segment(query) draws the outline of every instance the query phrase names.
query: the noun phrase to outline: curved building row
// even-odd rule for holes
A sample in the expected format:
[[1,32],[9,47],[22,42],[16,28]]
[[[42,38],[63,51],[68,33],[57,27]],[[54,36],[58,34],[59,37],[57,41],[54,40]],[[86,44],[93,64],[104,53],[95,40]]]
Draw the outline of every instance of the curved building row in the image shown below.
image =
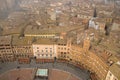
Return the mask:
[[67,39],[49,38],[44,38],[25,36],[27,37],[18,37],[17,35],[13,35],[11,36],[1,36],[0,41],[1,41],[0,46],[0,61],[2,62],[13,61],[18,60],[20,64],[21,63],[30,63],[31,59],[35,59],[37,64],[38,63],[53,62],[57,61],[69,63],[74,65],[80,68],[86,69],[86,70],[90,71],[90,73],[94,75],[90,76],[94,79],[92,80],[120,80],[120,56],[117,54],[113,54],[107,51],[108,50],[100,51],[95,48],[96,49],[91,49],[90,42],[90,40],[89,39],[85,39],[83,43],[83,46],[77,45],[72,43],[72,39]]

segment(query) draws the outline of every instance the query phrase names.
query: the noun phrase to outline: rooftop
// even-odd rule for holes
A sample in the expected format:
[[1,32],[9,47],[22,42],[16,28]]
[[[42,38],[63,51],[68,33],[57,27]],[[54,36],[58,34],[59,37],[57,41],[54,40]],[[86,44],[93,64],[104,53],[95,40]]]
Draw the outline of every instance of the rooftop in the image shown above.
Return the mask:
[[44,26],[37,26],[39,27],[30,25],[28,26],[27,26],[24,33],[27,34],[32,34],[30,35],[35,34],[33,35],[37,34],[35,35],[42,34],[55,34],[63,32],[65,32],[75,29],[77,29],[81,26],[73,26],[75,27],[69,26],[65,26],[61,27],[57,26],[58,27],[54,26],[49,26],[47,27],[43,25]]
[[[44,27],[45,26],[41,27],[43,26],[38,27],[34,27],[31,25],[27,26],[27,27],[25,31],[25,34],[47,34],[45,33],[49,34],[53,34],[58,32],[53,29],[52,28],[52,32],[51,30],[47,30],[49,29]],[[54,30],[54,31],[53,32],[53,30]]]
[[15,45],[30,45],[32,41],[33,37],[21,37],[14,35],[12,40],[12,44]]
[[11,42],[11,36],[0,36],[0,44],[10,44]]
[[43,45],[50,44],[66,44],[67,40],[66,39],[62,39],[48,38],[34,37],[30,36],[20,37],[16,35],[13,35],[12,39],[13,37],[12,42],[12,44],[15,45],[25,45],[38,44],[45,44]]
[[113,74],[114,75],[119,79],[117,80],[120,80],[120,61],[119,64],[116,63],[111,66],[110,69],[110,70]]
[[58,39],[54,39],[42,38],[38,38],[35,40],[36,41],[32,43],[35,44],[45,44],[43,45],[50,44],[65,44],[67,40]]

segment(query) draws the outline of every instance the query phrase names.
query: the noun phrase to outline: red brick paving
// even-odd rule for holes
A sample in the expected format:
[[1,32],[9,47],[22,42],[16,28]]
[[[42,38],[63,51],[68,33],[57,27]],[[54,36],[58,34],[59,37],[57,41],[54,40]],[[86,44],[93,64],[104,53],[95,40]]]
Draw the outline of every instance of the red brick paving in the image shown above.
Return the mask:
[[77,77],[72,75],[69,80],[81,80],[77,78]]
[[16,70],[12,70],[8,72],[3,74],[0,76],[0,80],[33,80],[35,72],[35,70],[33,69],[14,69]]
[[49,79],[47,80],[81,80],[79,79],[67,72],[59,70],[51,69],[53,70],[49,70]]
[[[0,80],[33,80],[35,75],[36,70],[34,69],[15,69],[10,71],[9,71],[1,75],[0,76]],[[70,73],[63,71],[55,69],[49,69],[49,74],[48,78],[49,76],[48,80],[80,80],[80,79]]]

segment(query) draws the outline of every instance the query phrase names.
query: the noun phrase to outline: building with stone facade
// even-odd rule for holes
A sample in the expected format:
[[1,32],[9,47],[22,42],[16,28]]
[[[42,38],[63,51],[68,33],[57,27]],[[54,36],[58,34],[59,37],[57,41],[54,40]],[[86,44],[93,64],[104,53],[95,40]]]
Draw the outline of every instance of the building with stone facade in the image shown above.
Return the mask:
[[[109,50],[98,51],[102,48],[95,45],[96,46],[91,46],[91,41],[92,41],[96,40],[95,44],[100,44],[101,40],[103,40],[103,47],[106,42],[107,43],[112,45],[111,49],[116,48],[115,46],[110,43],[110,41],[119,45],[120,41],[119,40],[119,36],[113,35],[117,33],[115,32],[110,34],[111,39],[107,39],[105,43],[105,39],[103,36],[99,41],[98,37],[97,32],[101,32],[106,34],[107,30],[106,29],[110,29],[110,26],[112,26],[112,31],[117,30],[119,34],[120,21],[116,19],[114,17],[114,5],[106,5],[99,3],[95,2],[99,0],[93,0],[93,4],[89,3],[89,0],[80,0],[82,1],[75,0],[73,0],[78,2],[71,2],[66,4],[58,3],[51,3],[49,6],[45,5],[50,8],[42,7],[41,11],[38,6],[42,6],[38,3],[43,3],[41,2],[45,0],[38,1],[40,0],[25,0],[21,2],[20,6],[26,10],[25,13],[16,12],[11,15],[16,15],[20,14],[20,20],[22,21],[17,20],[16,17],[12,16],[8,16],[9,18],[4,22],[2,26],[5,27],[2,29],[6,31],[2,34],[6,36],[0,36],[0,62],[18,61],[20,63],[30,63],[30,60],[35,59],[37,63],[38,62],[54,62],[55,58],[56,60],[57,61],[61,61],[72,64],[80,68],[86,69],[88,71],[96,77],[92,80],[120,80],[120,54],[118,54],[113,52],[109,52]],[[89,27],[88,26],[93,28],[97,30],[95,31],[90,28],[91,31],[86,32],[87,30],[82,34],[78,34],[80,33],[79,29],[84,25],[85,29]],[[68,35],[70,31],[73,35],[70,37],[72,37],[76,38],[76,34],[77,36],[77,44],[75,44],[76,39],[71,40],[70,38],[66,39],[67,33]],[[11,5],[6,6],[5,8],[2,4],[3,7],[0,11],[4,9],[10,9],[6,7],[10,7],[11,8],[13,7],[9,0],[4,0],[8,2],[6,3]],[[21,21],[26,23],[25,24],[21,29],[21,25],[17,25],[19,24],[17,23],[22,24]],[[90,34],[91,36],[90,40],[88,39],[83,39]],[[28,14],[30,17],[29,19],[25,18],[26,19],[23,18],[28,16],[24,14]],[[79,27],[74,29],[71,27],[77,27],[78,26]],[[120,18],[116,14],[116,18]],[[60,5],[64,5],[61,8]],[[119,15],[119,9],[118,11],[117,9],[118,13]],[[56,28],[56,26],[58,27],[60,28]],[[15,0],[13,0],[14,3]],[[22,34],[22,36],[19,35]],[[108,38],[107,35],[106,38]],[[44,15],[42,16],[39,15]],[[10,35],[7,34],[12,34]],[[119,53],[120,49],[118,52]]]
[[[53,61],[54,57],[57,57],[57,46],[54,41],[53,41],[49,39],[38,39],[37,41],[32,44],[33,52],[33,54],[37,61],[37,62],[41,61],[39,62],[44,62],[46,60],[47,61],[51,61],[49,60]],[[39,43],[39,44],[38,45],[38,43]]]
[[[114,56],[110,53],[106,51],[106,50],[102,52],[95,49],[91,49],[91,44],[89,38],[84,39],[83,46],[78,46],[80,45],[74,44],[72,43],[72,39],[60,39],[42,38],[38,38],[34,39],[34,37],[20,37],[13,35],[15,36],[5,36],[1,38],[0,37],[1,41],[7,41],[5,40],[9,41],[1,44],[0,43],[1,48],[0,49],[1,53],[0,54],[0,60],[1,62],[8,61],[18,60],[20,64],[21,63],[30,63],[31,58],[35,58],[37,63],[40,62],[54,62],[55,58],[58,61],[64,61],[64,62],[72,64],[80,68],[82,68],[87,70],[92,74],[94,74],[95,78],[94,76],[93,80],[120,80],[119,78],[120,76],[117,74],[119,74],[120,66],[119,68],[120,64],[118,63],[119,61],[118,55],[116,59],[116,57],[114,54]],[[8,40],[11,39],[12,41]],[[3,38],[4,40],[1,39]]]
[[120,78],[120,74],[119,76],[120,72],[120,62],[119,64],[115,64],[111,66],[107,74],[106,79],[107,80],[119,80]]
[[12,43],[11,42],[12,36],[0,36],[0,61],[2,62],[13,61],[14,59],[14,55],[12,49]]
[[70,54],[70,60],[74,63],[78,63],[76,64],[84,67],[84,68],[88,70],[92,73],[96,73],[95,74],[98,80],[105,80],[106,75],[108,70],[108,66],[96,53],[89,50],[90,46],[90,44],[89,40],[84,40],[84,44],[83,47],[79,47],[78,45],[74,45],[71,47]]
[[32,42],[31,43],[32,39],[31,37],[18,37],[20,36],[13,35],[12,40],[12,49],[14,56],[15,60],[17,60],[21,63],[29,63],[30,62],[30,58],[34,57],[33,56],[32,45],[31,46]]

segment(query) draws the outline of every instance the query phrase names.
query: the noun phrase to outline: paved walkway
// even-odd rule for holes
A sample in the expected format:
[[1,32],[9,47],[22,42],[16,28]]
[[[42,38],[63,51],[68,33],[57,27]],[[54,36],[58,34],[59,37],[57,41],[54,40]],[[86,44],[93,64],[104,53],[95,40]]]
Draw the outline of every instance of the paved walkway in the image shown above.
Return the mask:
[[48,63],[40,64],[36,64],[35,61],[31,61],[31,63],[29,64],[19,64],[19,63],[15,61],[16,62],[12,62],[0,63],[0,74],[1,74],[9,70],[14,69],[18,67],[23,68],[43,68],[54,69],[52,68],[57,69],[58,69],[69,72],[75,75],[84,80],[88,80],[89,78],[89,73],[87,71],[83,70],[80,69],[73,66],[69,64],[63,63]]

